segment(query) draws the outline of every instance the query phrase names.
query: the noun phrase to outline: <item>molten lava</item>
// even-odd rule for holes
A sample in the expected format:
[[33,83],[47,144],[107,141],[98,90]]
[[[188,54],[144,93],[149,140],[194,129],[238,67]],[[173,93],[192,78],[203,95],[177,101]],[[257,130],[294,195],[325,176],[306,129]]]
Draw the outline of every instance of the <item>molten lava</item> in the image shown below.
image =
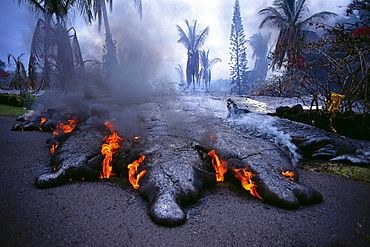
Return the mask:
[[59,142],[54,143],[51,147],[50,150],[51,153],[54,153],[59,144]]
[[73,130],[77,125],[78,121],[77,117],[73,117],[73,118],[68,120],[68,123],[70,124],[65,124],[61,122],[58,124],[56,130],[54,130],[53,135],[57,135],[59,134],[72,132]]
[[44,123],[48,120],[46,118],[42,117],[40,120],[40,125],[39,123],[40,127],[41,132],[42,131],[42,127],[41,127],[43,123]]
[[123,139],[123,138],[119,137],[117,133],[113,128],[114,126],[109,122],[105,122],[107,123],[103,123],[109,128],[111,135],[104,138],[104,142],[107,142],[102,145],[101,153],[106,156],[105,157],[102,163],[102,171],[100,174],[99,179],[108,178],[112,175],[112,167],[111,163],[112,161],[112,157],[114,153],[119,147],[119,143],[121,143]]
[[283,175],[287,177],[289,177],[292,181],[296,180],[294,178],[294,172],[287,171],[283,172],[285,171],[282,171],[282,175]]
[[[140,158],[136,160],[132,163],[127,166],[128,170],[129,180],[134,189],[138,189],[140,187],[139,182],[140,180],[146,172],[146,170],[144,170],[139,173],[138,172],[138,168],[140,164],[144,161],[145,157],[144,155],[140,154]],[[136,179],[135,177],[136,174]]]
[[226,161],[219,158],[219,157],[215,152],[217,151],[213,150],[210,150],[212,151],[208,152],[208,155],[212,157],[212,164],[215,169],[216,173],[216,182],[220,182],[224,181],[224,175],[227,171],[227,169],[226,164],[225,166]]
[[256,190],[257,186],[254,182],[254,181],[251,180],[253,176],[256,176],[247,170],[247,168],[242,168],[244,169],[234,169],[234,176],[241,181],[243,188],[250,192],[252,195],[260,199],[262,199],[262,198],[258,193]]

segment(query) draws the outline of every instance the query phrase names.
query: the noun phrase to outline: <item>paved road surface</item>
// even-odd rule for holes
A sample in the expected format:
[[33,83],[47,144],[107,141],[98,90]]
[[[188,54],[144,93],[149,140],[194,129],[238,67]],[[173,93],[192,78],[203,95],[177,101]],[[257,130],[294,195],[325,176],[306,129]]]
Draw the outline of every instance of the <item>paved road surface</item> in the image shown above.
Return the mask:
[[[172,228],[159,226],[152,222],[147,213],[147,204],[125,180],[121,184],[104,182],[77,182],[50,189],[36,189],[33,185],[35,177],[45,171],[49,155],[45,142],[51,133],[33,132],[19,132],[9,131],[15,121],[13,117],[0,116],[0,213],[0,247],[13,246],[134,246],[370,246],[370,184],[330,175],[301,171],[301,181],[319,191],[325,196],[323,203],[293,211],[284,210],[264,204],[241,189],[229,184],[218,184],[210,191],[206,191],[197,204],[187,208],[188,218],[185,224]],[[361,236],[368,236],[368,240]]]

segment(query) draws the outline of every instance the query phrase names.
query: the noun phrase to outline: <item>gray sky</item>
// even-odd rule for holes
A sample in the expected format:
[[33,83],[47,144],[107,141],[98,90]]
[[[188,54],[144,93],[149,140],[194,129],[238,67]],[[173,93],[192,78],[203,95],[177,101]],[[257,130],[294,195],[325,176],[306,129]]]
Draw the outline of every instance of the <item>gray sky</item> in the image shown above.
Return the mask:
[[[185,19],[198,21],[198,30],[210,26],[210,33],[203,47],[205,50],[210,49],[210,58],[219,57],[223,63],[217,63],[212,70],[213,79],[224,78],[229,78],[229,38],[233,12],[234,0],[142,0],[143,8],[143,16],[141,20],[133,7],[132,0],[113,0],[113,10],[109,16],[112,34],[117,43],[117,48],[124,53],[127,58],[137,62],[137,66],[143,66],[143,71],[147,65],[153,68],[150,75],[153,79],[166,74],[174,80],[178,79],[174,68],[177,64],[186,65],[186,51],[182,44],[176,43],[179,37],[176,27],[177,23],[186,31]],[[9,52],[15,56],[26,53],[23,61],[27,63],[33,30],[36,24],[36,18],[29,13],[27,9],[18,7],[18,1],[8,0],[0,0],[0,59],[6,62]],[[97,24],[87,25],[81,19],[77,19],[70,25],[75,27],[80,43],[84,60],[91,59],[101,60],[102,48],[104,41],[104,27],[98,32]],[[247,39],[258,31],[258,26],[262,18],[257,14],[259,10],[272,5],[273,0],[262,0],[258,1],[246,0],[240,0],[242,19]],[[338,6],[346,6],[352,1],[348,0],[325,0],[307,0],[311,13],[325,10],[343,14],[344,8],[339,9]],[[249,57],[248,67],[253,69],[253,62],[251,58],[252,50],[247,47],[247,53]],[[262,30],[262,32],[269,32],[272,30]]]

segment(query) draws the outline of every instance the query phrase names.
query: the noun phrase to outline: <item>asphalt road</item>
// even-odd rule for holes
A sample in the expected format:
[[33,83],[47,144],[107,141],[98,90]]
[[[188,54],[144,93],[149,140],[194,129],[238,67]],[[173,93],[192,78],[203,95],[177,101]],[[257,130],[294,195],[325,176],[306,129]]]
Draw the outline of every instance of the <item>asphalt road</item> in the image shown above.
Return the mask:
[[320,204],[289,211],[264,204],[241,189],[229,183],[217,184],[211,191],[206,191],[197,203],[187,208],[188,219],[185,224],[175,227],[165,227],[156,225],[147,214],[148,205],[127,182],[76,182],[50,189],[36,189],[33,184],[35,177],[47,170],[49,152],[45,145],[45,141],[51,133],[33,132],[21,132],[9,131],[15,121],[13,117],[0,116],[0,241],[0,246],[125,246],[370,246],[370,184],[359,182],[336,176],[304,171],[300,171],[301,179],[303,183],[318,190],[324,197],[324,201]]

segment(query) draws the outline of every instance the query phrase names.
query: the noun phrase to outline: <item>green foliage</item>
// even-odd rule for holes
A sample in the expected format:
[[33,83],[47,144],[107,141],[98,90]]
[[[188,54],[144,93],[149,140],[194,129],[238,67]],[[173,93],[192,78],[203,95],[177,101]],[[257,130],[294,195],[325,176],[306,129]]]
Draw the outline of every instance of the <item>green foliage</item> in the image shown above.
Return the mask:
[[292,58],[300,55],[300,51],[295,44],[298,41],[308,42],[317,39],[318,35],[314,32],[307,29],[307,28],[312,22],[317,21],[325,20],[335,16],[335,13],[325,11],[316,13],[308,17],[305,17],[309,11],[306,0],[274,0],[273,6],[265,8],[259,11],[259,14],[265,16],[260,25],[260,28],[265,27],[270,27],[278,29],[279,33],[272,61],[272,68],[281,68],[285,58],[292,59]]
[[282,66],[286,68],[284,75],[279,78],[279,82],[286,88],[294,85],[298,97],[301,94],[308,94],[312,96],[312,104],[328,106],[332,101],[332,92],[337,93],[345,96],[340,108],[339,112],[353,117],[356,112],[360,112],[363,116],[361,124],[364,132],[369,131],[370,127],[369,122],[365,121],[367,116],[370,112],[370,93],[369,89],[370,83],[370,0],[355,0],[347,9],[347,17],[344,22],[338,22],[332,27],[321,24],[315,24],[317,29],[323,29],[326,33],[319,41],[307,43],[301,42],[295,42],[291,49],[300,50],[300,55],[286,58],[283,61]]
[[22,107],[24,105],[22,97],[20,95],[8,94],[0,94],[0,104],[12,106],[18,107]]
[[30,96],[29,93],[27,97],[28,101],[26,103],[23,97],[21,95],[11,94],[0,94],[0,104],[5,105],[7,105],[17,107],[26,107],[30,105],[34,102],[36,98],[35,96]]
[[27,4],[31,12],[37,13],[41,15],[46,19],[50,18],[53,14],[58,20],[66,18],[71,11],[79,11],[81,15],[87,22],[91,22],[93,18],[91,7],[91,0],[18,0],[19,4],[23,3]]
[[333,166],[329,167],[327,173],[349,178],[365,182],[370,183],[370,169],[368,168],[352,166],[344,166],[339,165],[337,166]]
[[297,58],[299,60],[287,60],[286,64],[299,82],[303,89],[313,95],[322,94],[326,101],[330,101],[332,92],[340,93],[346,96],[342,104],[342,112],[350,112],[354,110],[360,110],[364,113],[368,112],[370,108],[369,102],[370,98],[369,86],[370,80],[370,66],[369,62],[370,58],[370,11],[365,9],[357,9],[362,6],[369,8],[370,1],[353,1],[355,3],[361,2],[361,4],[351,4],[347,11],[349,16],[354,10],[361,11],[362,17],[352,22],[337,23],[334,27],[329,27],[322,25],[317,25],[317,28],[322,28],[328,33],[319,41],[301,45],[299,44],[303,52],[301,57]]
[[301,169],[306,170],[323,173],[336,175],[364,182],[370,183],[370,168],[366,167],[361,167],[332,162],[328,161],[310,160],[301,160],[298,165]]
[[4,115],[16,117],[20,116],[29,111],[24,109],[23,108],[11,106],[5,105],[0,104],[0,115]]

